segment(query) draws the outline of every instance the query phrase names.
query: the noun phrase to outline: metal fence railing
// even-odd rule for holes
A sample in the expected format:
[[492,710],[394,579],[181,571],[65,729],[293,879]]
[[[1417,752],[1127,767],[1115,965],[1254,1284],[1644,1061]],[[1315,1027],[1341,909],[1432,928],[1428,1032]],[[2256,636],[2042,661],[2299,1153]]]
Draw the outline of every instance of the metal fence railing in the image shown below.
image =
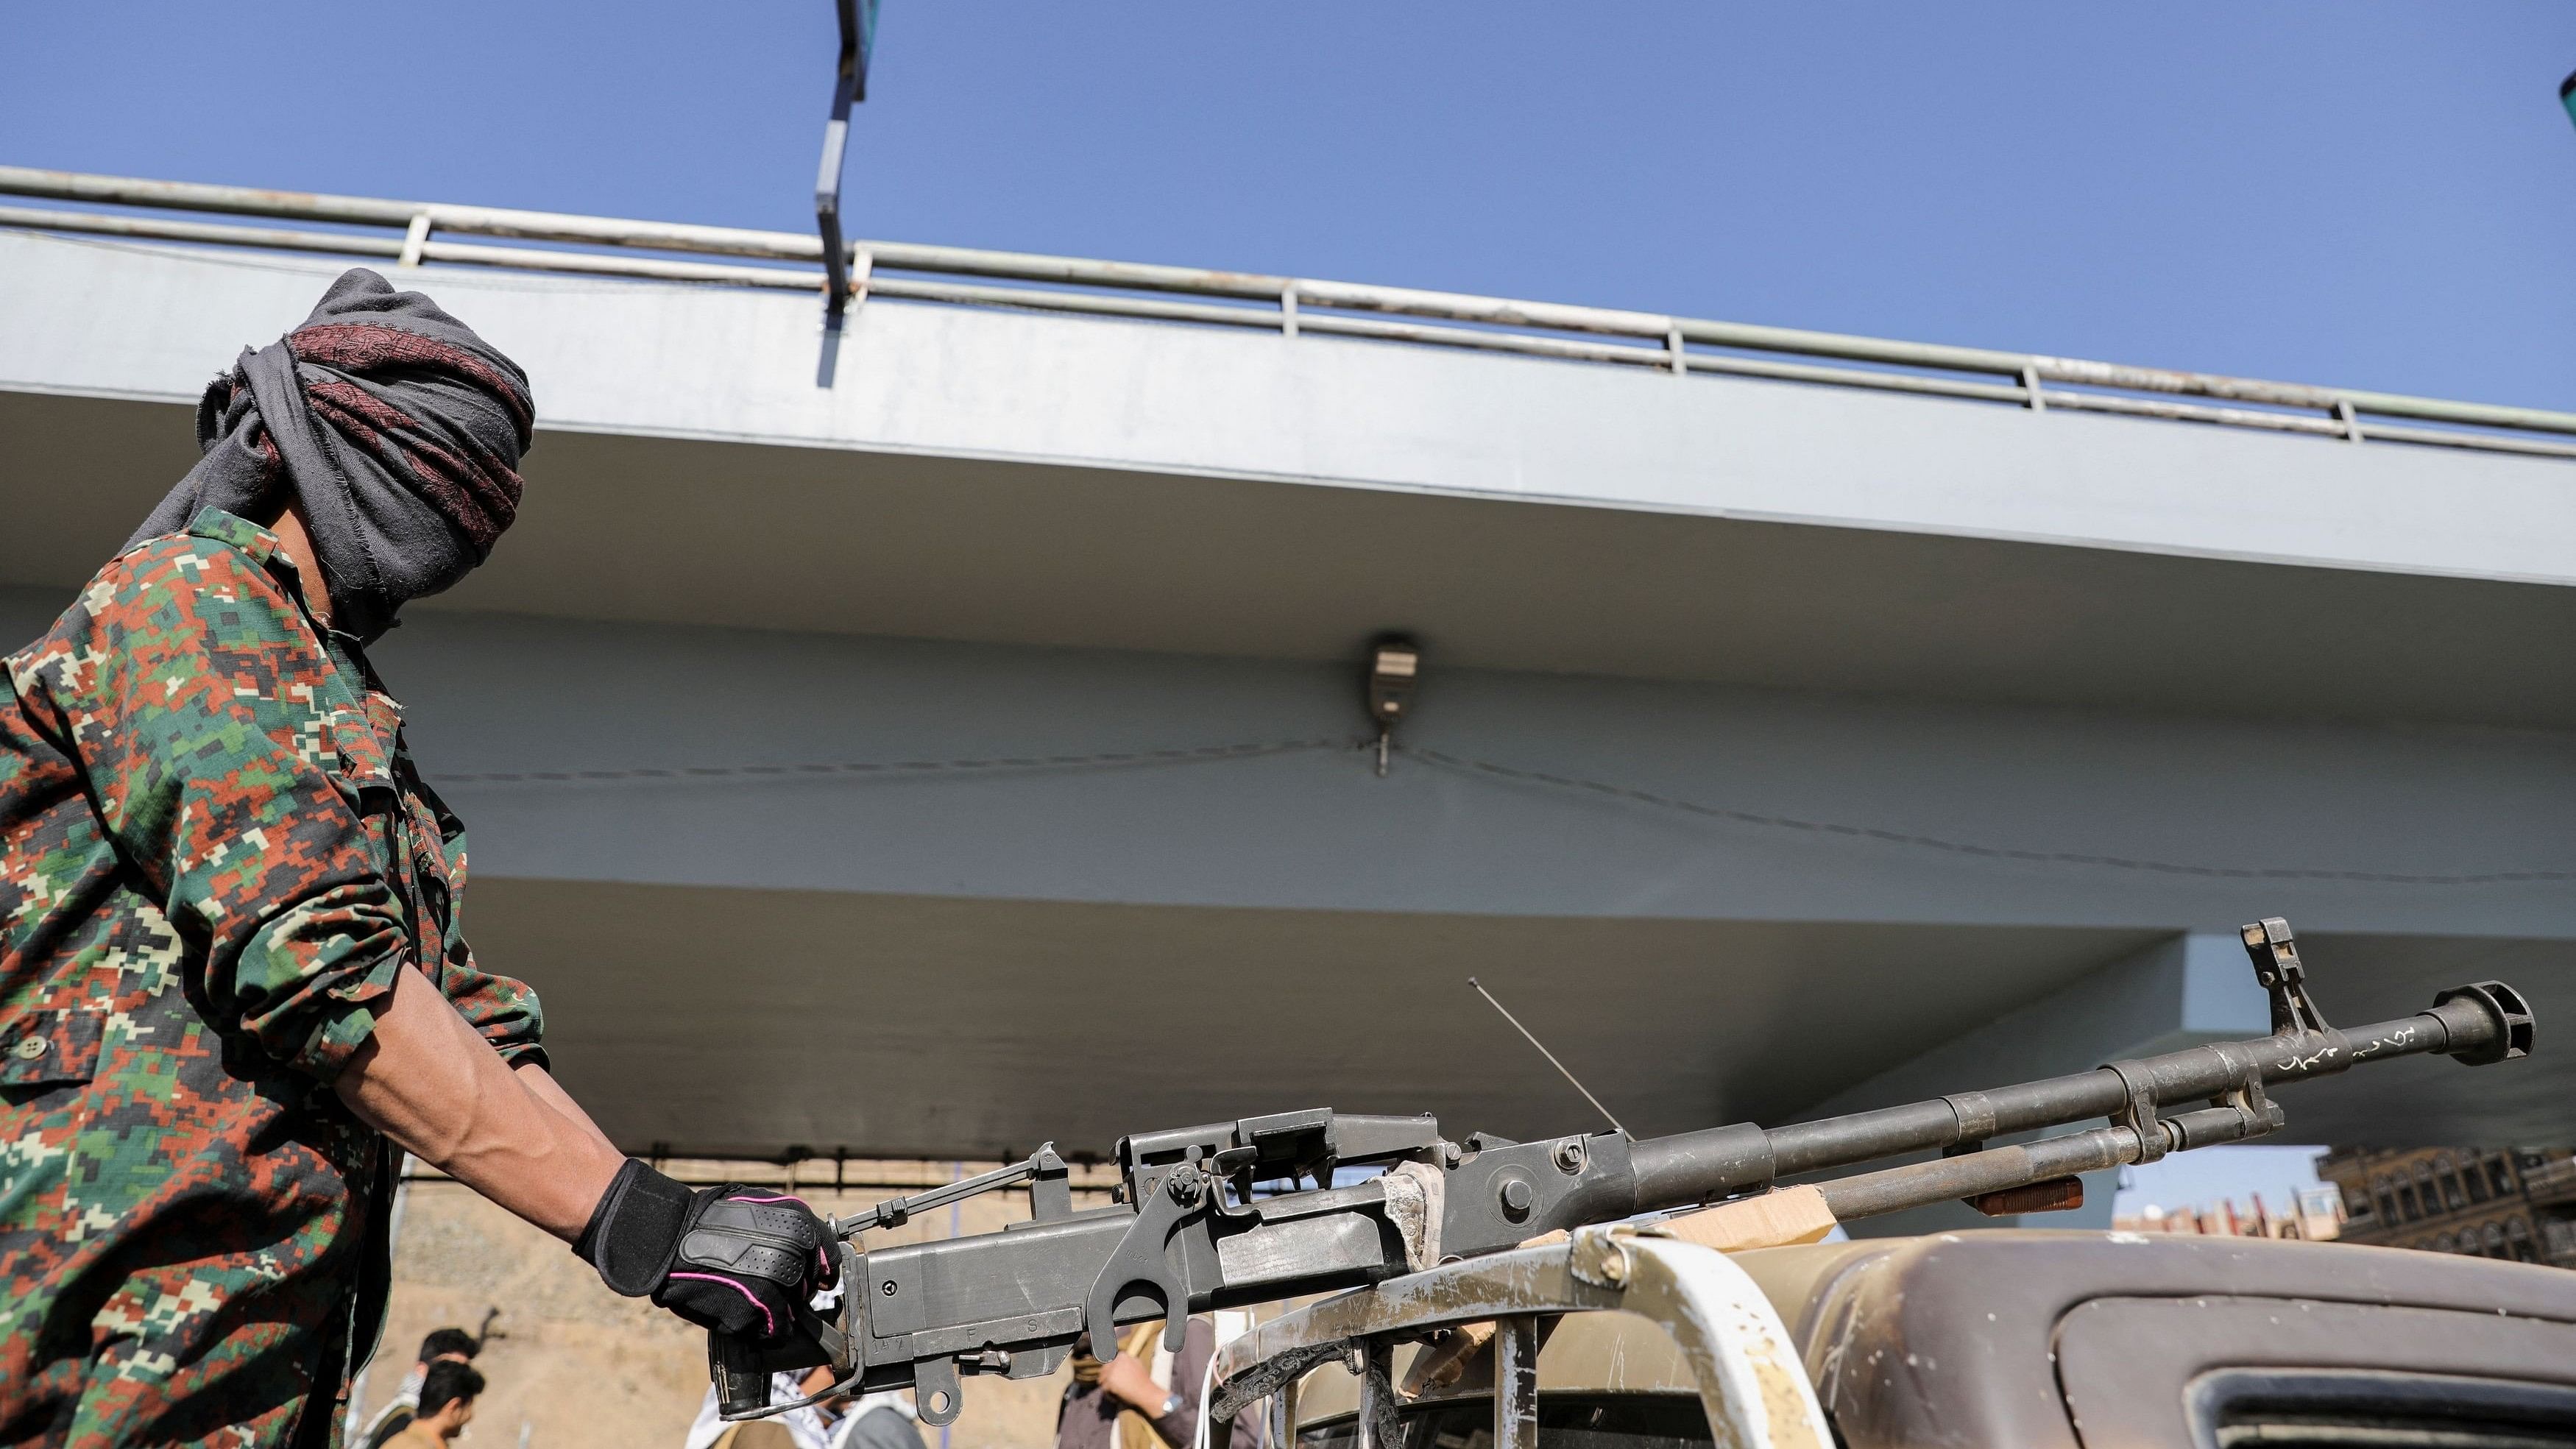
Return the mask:
[[[2576,458],[2576,413],[2454,401],[1573,305],[1238,272],[894,242],[851,243],[851,297],[1028,309],[1503,352],[1566,360],[1922,394],[2020,407],[2118,414],[2327,437],[2353,443],[2389,442]],[[821,242],[814,235],[0,167],[0,193],[78,203],[82,210],[0,206],[0,227],[373,258],[405,266],[444,264],[822,293]],[[250,216],[307,223],[302,229],[251,226],[169,213]],[[515,244],[459,241],[455,237],[501,238]]]

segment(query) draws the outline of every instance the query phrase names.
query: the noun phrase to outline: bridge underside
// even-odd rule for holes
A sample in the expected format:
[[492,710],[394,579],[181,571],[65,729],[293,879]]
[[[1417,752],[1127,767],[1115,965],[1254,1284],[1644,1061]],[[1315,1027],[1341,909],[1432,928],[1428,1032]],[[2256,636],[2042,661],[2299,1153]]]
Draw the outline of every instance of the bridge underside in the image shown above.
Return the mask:
[[[1398,624],[1433,648],[1440,666],[2236,716],[2576,726],[2576,672],[2534,667],[2576,634],[2576,588],[2553,584],[1797,523],[1719,513],[1667,513],[1055,463],[552,431],[527,461],[528,503],[494,562],[452,595],[420,605],[560,617],[1344,662],[1372,635]],[[0,536],[0,581],[75,587],[194,458],[191,404],[0,391],[0,434],[13,440],[12,527]]]
[[[791,1148],[999,1158],[1052,1138],[1067,1152],[1104,1152],[1121,1132],[1325,1104],[1352,1111],[1436,1112],[1449,1127],[1528,1138],[1599,1127],[1598,1117],[1463,984],[1471,972],[1524,1014],[1633,1132],[1653,1136],[1731,1120],[1784,1121],[1870,1075],[2153,944],[2157,933],[2106,929],[1473,916],[1140,906],[512,881],[477,888],[477,936],[542,971],[566,1079],[629,1148],[776,1152]],[[2567,1130],[2563,1071],[2477,1071],[2426,1059],[2283,1092],[2300,1140],[2337,1143],[2551,1141]],[[2508,977],[2565,1000],[2572,955],[2565,942],[2320,935],[2309,942],[2321,993],[2356,1024],[2429,1006],[2423,981]],[[725,923],[715,950],[701,937],[709,922]]]
[[[2568,464],[1339,342],[870,303],[829,394],[812,387],[812,309],[797,298],[427,273],[419,282],[527,363],[545,416],[523,517],[490,566],[380,647],[422,764],[475,828],[469,925],[482,958],[543,991],[561,1073],[630,1149],[992,1156],[1045,1139],[1097,1153],[1121,1130],[1310,1105],[1413,1111],[1520,1137],[1582,1125],[1583,1105],[1464,988],[1488,981],[1641,1133],[1857,1102],[1976,1028],[2050,1002],[2050,1040],[1981,1055],[1960,1088],[2263,1025],[2248,986],[2215,1009],[2119,989],[2161,970],[2173,945],[2274,913],[2297,923],[2330,1018],[2376,1020],[2475,976],[2510,978],[2550,1014],[2576,995],[2576,673],[2576,497]],[[331,269],[0,237],[0,636],[30,638],[190,461],[193,390],[240,347],[291,326]],[[2576,1053],[2499,1069],[2411,1062],[2284,1094],[2305,1140],[2543,1142],[2576,1139]],[[1387,778],[1359,748],[1358,651],[1388,628],[1422,639],[1429,673]]]

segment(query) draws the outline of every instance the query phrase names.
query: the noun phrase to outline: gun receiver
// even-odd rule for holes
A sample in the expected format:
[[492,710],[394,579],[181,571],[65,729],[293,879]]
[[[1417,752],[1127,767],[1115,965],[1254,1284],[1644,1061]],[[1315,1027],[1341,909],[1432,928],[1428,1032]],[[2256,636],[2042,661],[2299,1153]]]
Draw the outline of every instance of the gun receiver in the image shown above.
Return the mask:
[[[2094,1071],[1775,1128],[1741,1124],[1634,1142],[1613,1131],[1522,1144],[1480,1134],[1452,1143],[1432,1117],[1358,1116],[1317,1109],[1126,1137],[1118,1145],[1119,1201],[1102,1210],[1073,1211],[1064,1164],[1050,1145],[1016,1166],[834,1222],[843,1288],[834,1321],[809,1324],[808,1341],[767,1349],[711,1335],[710,1363],[727,1419],[784,1411],[768,1405],[770,1372],[831,1363],[838,1393],[912,1387],[923,1423],[949,1424],[962,1407],[961,1374],[1037,1377],[1057,1369],[1086,1335],[1100,1357],[1116,1356],[1116,1327],[1163,1317],[1175,1346],[1187,1314],[1371,1284],[1448,1259],[1500,1251],[1547,1232],[1755,1194],[1784,1179],[1946,1148],[1950,1155],[1816,1183],[1838,1220],[2024,1188],[2196,1147],[2263,1136],[2285,1122],[2267,1089],[2401,1056],[2437,1054],[2478,1066],[2528,1054],[2534,1018],[2519,992],[2492,980],[2443,991],[2425,1012],[2348,1031],[2328,1027],[2310,999],[2289,926],[2276,918],[2243,927],[2245,945],[2272,1000],[2275,1035],[2108,1064]],[[1000,1232],[858,1252],[846,1240],[930,1205],[1027,1180],[1033,1216]],[[1988,1140],[2101,1117],[2108,1125],[2010,1146],[1986,1147]],[[1380,1165],[1380,1176],[1337,1188],[1337,1168]]]

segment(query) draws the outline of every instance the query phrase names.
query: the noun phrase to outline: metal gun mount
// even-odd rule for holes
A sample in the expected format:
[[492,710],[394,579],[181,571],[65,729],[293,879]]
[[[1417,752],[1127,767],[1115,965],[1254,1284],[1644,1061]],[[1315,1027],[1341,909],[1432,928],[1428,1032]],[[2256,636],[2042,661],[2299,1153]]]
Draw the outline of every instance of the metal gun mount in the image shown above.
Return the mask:
[[[1453,1143],[1430,1116],[1361,1116],[1316,1109],[1130,1136],[1117,1144],[1120,1183],[1110,1207],[1074,1212],[1067,1167],[1050,1144],[1023,1162],[832,1222],[842,1294],[832,1317],[804,1314],[801,1336],[772,1346],[711,1334],[710,1364],[724,1418],[748,1419],[798,1406],[768,1404],[771,1372],[830,1364],[837,1382],[821,1395],[912,1387],[922,1422],[944,1426],[962,1409],[961,1375],[1045,1376],[1087,1337],[1101,1358],[1117,1355],[1117,1326],[1161,1318],[1175,1347],[1187,1314],[1368,1285],[1454,1259],[1501,1251],[1548,1232],[1760,1194],[1786,1178],[1939,1150],[1935,1159],[1814,1182],[1841,1221],[1949,1200],[2074,1206],[2078,1193],[2021,1190],[2190,1148],[2263,1136],[2285,1122],[2267,1088],[2407,1055],[2436,1054],[2478,1066],[2528,1054],[2533,1013],[2516,990],[2493,980],[2447,989],[2419,1014],[2347,1031],[2328,1027],[2312,1001],[2289,924],[2275,917],[2243,927],[2243,940],[2271,1001],[2274,1035],[2108,1064],[2089,1072],[1769,1129],[1746,1123],[1633,1142],[1613,1131],[1522,1144],[1480,1133]],[[964,1197],[1027,1183],[1033,1215],[998,1232],[859,1252],[848,1239]],[[1989,1141],[2097,1117],[2109,1125],[2006,1146]],[[1334,1187],[1339,1167],[1383,1166],[1375,1178]]]

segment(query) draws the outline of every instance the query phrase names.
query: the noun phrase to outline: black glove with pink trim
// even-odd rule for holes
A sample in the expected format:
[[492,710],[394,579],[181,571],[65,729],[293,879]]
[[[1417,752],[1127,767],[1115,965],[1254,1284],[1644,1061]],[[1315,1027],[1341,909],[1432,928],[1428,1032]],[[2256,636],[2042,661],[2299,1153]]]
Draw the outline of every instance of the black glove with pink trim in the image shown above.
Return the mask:
[[830,1286],[829,1229],[799,1198],[740,1183],[693,1191],[639,1161],[629,1159],[604,1195],[572,1250],[597,1269],[606,1285],[623,1296],[642,1296],[701,1327],[771,1345],[790,1338],[814,1292]]

